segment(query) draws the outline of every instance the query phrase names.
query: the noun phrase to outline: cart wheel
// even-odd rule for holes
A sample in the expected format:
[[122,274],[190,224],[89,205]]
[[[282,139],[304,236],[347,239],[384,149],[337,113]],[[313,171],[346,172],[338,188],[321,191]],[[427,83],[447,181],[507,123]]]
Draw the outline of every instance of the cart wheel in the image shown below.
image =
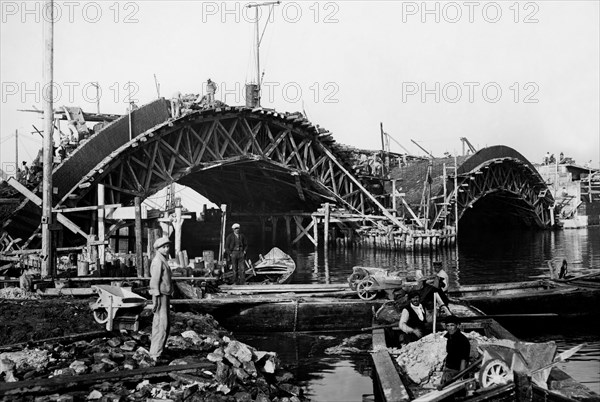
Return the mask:
[[104,308],[101,308],[94,310],[93,313],[94,318],[98,323],[103,324],[107,322],[109,318],[108,311]]
[[479,373],[479,382],[482,388],[486,388],[491,386],[507,384],[508,382],[512,380],[512,373],[510,369],[507,364],[503,361],[499,359],[493,359],[486,362],[482,367]]
[[377,291],[373,290],[374,282],[369,276],[359,282],[357,286],[357,292],[359,297],[364,300],[370,300],[374,299],[377,295]]
[[357,273],[353,273],[348,279],[349,284],[350,288],[352,291],[356,291],[358,282],[360,281],[361,275]]
[[[109,317],[108,316],[108,310],[105,308],[101,307],[94,310],[93,309],[93,314],[94,318],[98,323],[103,324],[107,322]],[[97,302],[95,303],[100,304],[102,300],[101,298],[98,298]]]

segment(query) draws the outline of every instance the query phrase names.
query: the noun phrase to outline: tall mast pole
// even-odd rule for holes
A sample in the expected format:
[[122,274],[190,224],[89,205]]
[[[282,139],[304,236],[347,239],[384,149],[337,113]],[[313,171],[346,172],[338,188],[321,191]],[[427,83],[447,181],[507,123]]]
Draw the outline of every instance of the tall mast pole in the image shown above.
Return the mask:
[[41,276],[46,277],[54,275],[54,259],[52,247],[52,235],[50,230],[50,226],[52,222],[52,198],[53,130],[54,119],[53,104],[53,31],[54,25],[53,0],[45,0],[46,14],[50,18],[44,19],[45,45],[44,48],[44,71],[43,75],[44,87],[44,122],[45,126],[43,144],[43,191],[42,214],[41,227],[42,225]]
[[259,21],[259,6],[257,5],[255,9],[255,20],[256,42],[256,64],[257,72],[256,70],[257,78],[257,106],[260,107],[261,105],[261,90],[260,67],[260,44]]
[[[266,6],[271,6],[275,5],[280,4],[280,1],[273,1],[267,2],[247,5],[248,9],[249,8],[255,7],[255,22],[256,44],[256,69],[257,89],[256,98],[257,106],[260,107],[261,93],[261,84],[260,61],[260,47],[261,39],[259,19],[259,7]],[[265,23],[265,29],[268,22],[269,17],[267,17],[267,21]],[[264,29],[263,32],[264,35]]]

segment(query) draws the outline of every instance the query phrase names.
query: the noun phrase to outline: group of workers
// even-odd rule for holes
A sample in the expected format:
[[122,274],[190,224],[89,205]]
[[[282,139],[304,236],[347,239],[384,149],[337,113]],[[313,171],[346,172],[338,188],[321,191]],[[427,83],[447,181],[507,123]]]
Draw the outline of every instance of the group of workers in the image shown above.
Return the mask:
[[420,287],[409,292],[408,297],[409,304],[402,309],[399,324],[401,343],[413,342],[423,337],[426,333],[432,315],[421,302],[433,302],[433,314],[437,314],[437,309],[444,313],[443,322],[447,331],[444,336],[447,340],[446,347],[447,356],[445,360],[444,369],[440,386],[446,384],[456,377],[456,375],[467,367],[470,354],[470,343],[459,327],[459,318],[452,314],[448,306],[448,299],[444,292],[448,289],[448,274],[442,269],[441,263],[437,262],[433,264],[438,273],[432,278],[420,278]]
[[[442,269],[441,263],[437,262],[433,264],[437,272],[433,279],[421,278],[421,290],[412,290],[408,295],[409,304],[402,309],[399,327],[403,334],[404,342],[416,341],[425,335],[430,315],[421,302],[433,301],[434,309],[438,308],[445,313],[444,321],[447,332],[445,336],[447,340],[445,366],[441,384],[445,384],[466,368],[470,354],[470,345],[468,340],[460,330],[458,318],[452,314],[448,307],[448,299],[444,293],[448,288],[448,274]],[[155,362],[159,360],[164,350],[170,328],[169,311],[169,304],[174,288],[172,283],[171,272],[168,262],[170,241],[167,237],[160,237],[153,245],[156,252],[150,267],[151,279],[149,289],[153,302],[153,319],[151,339],[150,356]],[[235,284],[245,284],[245,257],[248,246],[247,238],[241,233],[241,226],[235,222],[232,226],[233,232],[228,235],[225,241],[225,253],[232,266]]]

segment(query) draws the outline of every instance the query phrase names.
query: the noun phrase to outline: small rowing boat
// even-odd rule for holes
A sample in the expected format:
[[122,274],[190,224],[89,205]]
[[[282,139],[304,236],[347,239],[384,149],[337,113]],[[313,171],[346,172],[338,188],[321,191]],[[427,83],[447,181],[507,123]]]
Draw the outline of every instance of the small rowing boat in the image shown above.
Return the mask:
[[263,257],[261,254],[259,261],[251,266],[246,272],[247,276],[247,282],[271,283],[278,284],[285,284],[290,282],[292,275],[296,269],[296,265],[293,259],[287,254],[275,246]]

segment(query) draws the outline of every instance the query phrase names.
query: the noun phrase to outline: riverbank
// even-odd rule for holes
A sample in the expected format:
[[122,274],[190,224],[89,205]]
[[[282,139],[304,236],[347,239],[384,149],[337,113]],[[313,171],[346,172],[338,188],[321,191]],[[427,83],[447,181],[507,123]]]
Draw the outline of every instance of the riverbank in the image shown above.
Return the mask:
[[[55,299],[51,300],[0,300],[0,399],[35,397],[40,401],[100,399],[117,400],[144,400],[155,398],[177,401],[188,400],[286,402],[299,402],[305,400],[302,389],[296,385],[292,374],[284,369],[275,352],[258,350],[238,341],[209,315],[186,313],[172,313],[172,325],[165,354],[155,366],[148,355],[152,314],[147,310],[140,318],[140,330],[104,332],[103,327],[95,322],[88,306],[90,300]],[[85,334],[81,339],[73,339],[73,334]]]

